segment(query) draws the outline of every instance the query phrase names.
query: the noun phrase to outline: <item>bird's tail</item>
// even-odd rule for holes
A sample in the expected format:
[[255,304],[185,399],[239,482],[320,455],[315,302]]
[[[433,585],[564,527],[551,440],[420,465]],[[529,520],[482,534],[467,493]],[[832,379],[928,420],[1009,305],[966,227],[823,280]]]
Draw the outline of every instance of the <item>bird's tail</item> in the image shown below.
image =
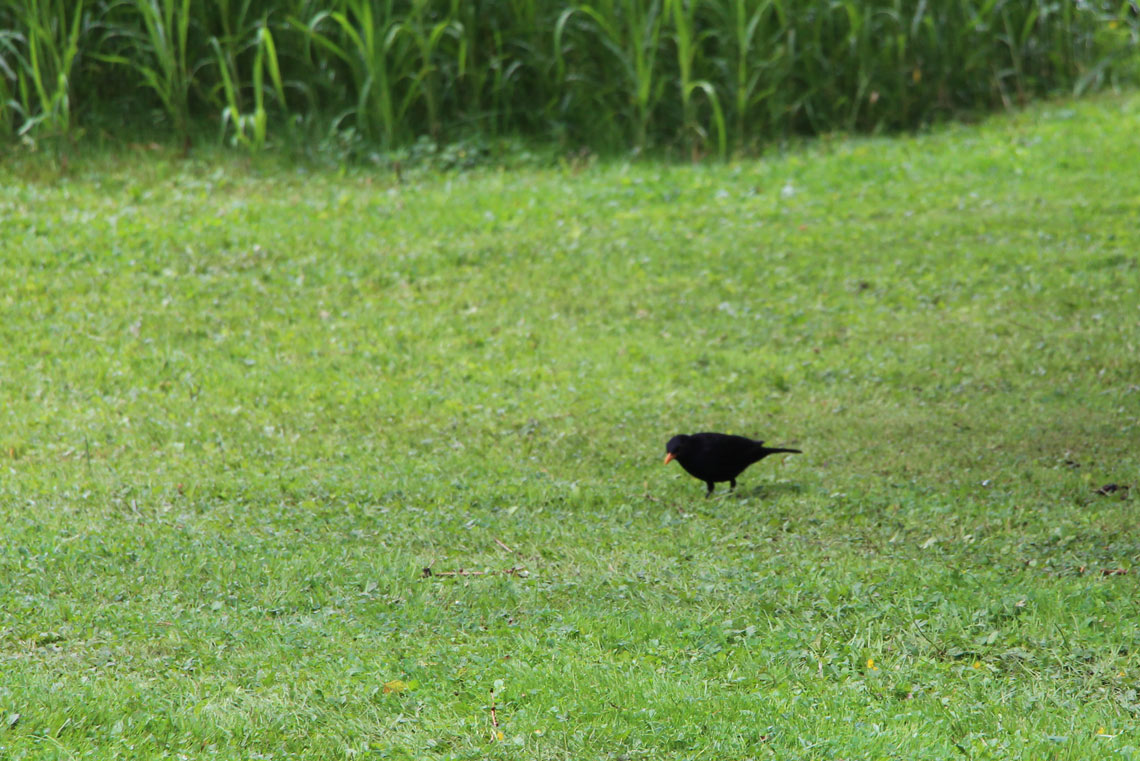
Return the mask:
[[802,453],[801,450],[790,448],[776,448],[762,447],[763,455],[764,456],[780,453]]

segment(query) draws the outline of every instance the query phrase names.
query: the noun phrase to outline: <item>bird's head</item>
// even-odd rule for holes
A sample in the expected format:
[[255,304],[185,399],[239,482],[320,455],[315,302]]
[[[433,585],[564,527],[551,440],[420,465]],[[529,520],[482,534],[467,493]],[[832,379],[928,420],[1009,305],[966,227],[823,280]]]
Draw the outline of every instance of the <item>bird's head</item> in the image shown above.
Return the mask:
[[674,436],[667,442],[666,449],[666,454],[664,462],[666,464],[684,454],[688,447],[690,440],[688,435],[681,434]]

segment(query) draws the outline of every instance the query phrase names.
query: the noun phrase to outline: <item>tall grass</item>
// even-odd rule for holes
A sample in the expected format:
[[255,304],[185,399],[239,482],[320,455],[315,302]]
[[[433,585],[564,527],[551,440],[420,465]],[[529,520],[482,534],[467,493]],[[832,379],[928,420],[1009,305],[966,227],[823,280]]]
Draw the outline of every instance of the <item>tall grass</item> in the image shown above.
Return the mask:
[[566,102],[582,109],[582,113],[605,114],[633,124],[632,141],[639,148],[647,143],[655,112],[665,96],[666,80],[658,64],[666,18],[661,1],[642,2],[625,0],[620,2],[575,5],[563,10],[555,25],[554,41],[558,82],[573,99]]
[[166,130],[184,136],[192,124],[212,119],[237,142],[258,150],[298,120],[316,128],[315,134],[349,134],[382,148],[403,145],[425,136],[439,142],[475,131],[485,135],[553,135],[569,144],[725,154],[793,133],[904,128],[960,114],[1016,105],[1042,95],[1077,92],[1136,82],[1140,75],[1140,19],[1130,0],[592,0],[584,2],[541,0],[94,0],[0,0],[0,134],[65,134],[76,123],[129,101],[159,114]]
[[125,62],[133,66],[143,81],[160,99],[175,131],[181,136],[186,136],[190,119],[189,94],[193,72],[189,66],[188,52],[191,0],[135,0],[131,8],[142,19],[145,35],[133,35],[138,41],[138,47]]
[[5,96],[0,126],[17,123],[20,135],[34,131],[66,137],[70,136],[72,124],[72,73],[79,55],[84,7],[83,0],[26,0],[7,3],[0,12],[0,75],[5,81],[0,87],[0,94]]
[[[232,125],[235,141],[255,152],[264,147],[268,136],[267,92],[274,94],[282,107],[286,106],[286,98],[274,41],[267,24],[263,21],[258,27],[253,45],[254,55],[251,71],[251,90],[253,101],[252,111],[244,111],[241,93],[241,80],[234,58],[228,55],[222,42],[216,37],[211,37],[210,42],[215,54],[218,70],[221,74],[225,104],[221,116],[221,128],[224,135]],[[272,89],[268,89],[265,82],[265,72],[268,71]]]

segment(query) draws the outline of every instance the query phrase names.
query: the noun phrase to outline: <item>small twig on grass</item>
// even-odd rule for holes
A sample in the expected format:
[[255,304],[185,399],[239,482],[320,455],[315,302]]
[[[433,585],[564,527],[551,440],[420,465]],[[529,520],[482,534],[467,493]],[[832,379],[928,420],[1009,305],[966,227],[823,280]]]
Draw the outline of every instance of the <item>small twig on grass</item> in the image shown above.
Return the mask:
[[911,620],[912,627],[934,650],[939,657],[943,657],[946,652],[946,648],[935,643],[923,630],[920,624],[914,614],[913,609],[908,601],[907,606],[908,614]]
[[499,731],[499,723],[497,719],[497,712],[496,703],[494,697],[494,690],[493,687],[490,691],[492,700],[490,710],[491,720],[494,731],[495,739],[498,739]]
[[509,553],[514,553],[515,551],[513,550],[503,542],[499,539],[493,537],[493,541],[503,549]]
[[1031,327],[1022,323],[1006,317],[1005,321],[1015,326],[1027,331],[1034,333],[1040,333],[1040,329]]
[[[645,499],[656,504],[664,504],[664,501],[656,498],[647,494],[645,495]],[[678,504],[676,508],[679,514],[683,517],[687,516],[687,514],[683,508]]]
[[[648,494],[644,494],[643,498],[651,502],[658,504],[665,504],[663,500],[659,499]],[[678,512],[682,517],[686,517],[689,515],[679,503],[676,507]]]
[[487,570],[483,571],[460,569],[452,571],[433,571],[430,566],[422,568],[422,577],[466,577],[502,575],[525,577],[529,576],[529,571],[524,568],[514,566],[510,568],[498,570]]

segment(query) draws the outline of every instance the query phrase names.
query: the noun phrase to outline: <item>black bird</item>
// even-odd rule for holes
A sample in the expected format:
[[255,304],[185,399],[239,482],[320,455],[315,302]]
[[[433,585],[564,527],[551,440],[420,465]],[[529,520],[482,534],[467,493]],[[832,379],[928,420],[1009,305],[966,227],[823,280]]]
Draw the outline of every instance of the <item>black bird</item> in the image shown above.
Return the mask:
[[736,478],[750,465],[772,454],[781,453],[801,453],[798,449],[764,447],[763,442],[740,436],[706,432],[689,435],[681,434],[671,438],[666,445],[665,465],[676,459],[686,471],[696,478],[706,482],[708,488],[707,497],[713,493],[716,482],[729,481],[731,490],[735,488]]

